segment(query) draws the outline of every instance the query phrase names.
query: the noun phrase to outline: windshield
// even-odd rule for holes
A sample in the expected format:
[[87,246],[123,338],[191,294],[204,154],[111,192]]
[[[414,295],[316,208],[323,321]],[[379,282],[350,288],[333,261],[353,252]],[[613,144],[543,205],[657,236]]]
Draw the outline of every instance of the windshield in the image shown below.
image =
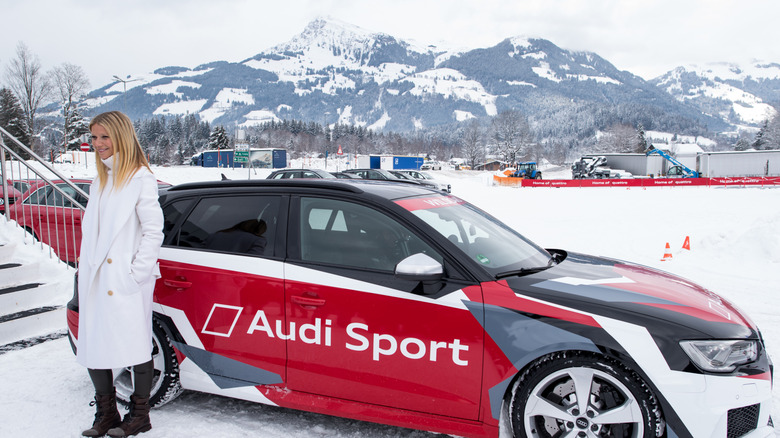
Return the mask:
[[436,196],[399,200],[395,202],[407,209],[453,243],[468,257],[476,261],[492,274],[498,277],[517,272],[549,267],[551,258],[547,252],[496,219],[466,202],[454,196]]

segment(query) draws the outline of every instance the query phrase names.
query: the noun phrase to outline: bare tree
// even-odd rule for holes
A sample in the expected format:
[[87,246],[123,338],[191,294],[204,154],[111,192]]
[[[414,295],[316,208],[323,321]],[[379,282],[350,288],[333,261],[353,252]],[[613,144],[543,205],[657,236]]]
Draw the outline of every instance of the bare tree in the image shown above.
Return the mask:
[[484,160],[484,133],[480,123],[477,119],[471,119],[463,132],[461,139],[461,149],[463,156],[468,164],[473,168]]
[[492,121],[491,126],[491,139],[492,145],[505,162],[510,163],[514,163],[527,154],[532,144],[533,138],[527,118],[521,112],[514,110],[500,112]]
[[599,140],[597,146],[597,152],[605,153],[616,152],[636,152],[638,143],[638,133],[632,126],[623,124],[615,124],[608,129]]
[[40,141],[35,137],[40,133],[37,125],[36,114],[39,106],[49,98],[51,86],[47,76],[43,72],[37,57],[32,53],[23,42],[17,44],[16,58],[12,59],[6,70],[6,79],[10,88],[19,100],[25,119],[25,130],[31,141],[34,151],[37,145],[40,153]]
[[60,99],[64,119],[63,140],[63,147],[67,149],[74,146],[78,141],[78,137],[84,133],[84,123],[83,118],[78,110],[78,105],[89,88],[90,84],[86,74],[80,66],[67,63],[63,63],[62,65],[53,69],[51,73],[51,78]]

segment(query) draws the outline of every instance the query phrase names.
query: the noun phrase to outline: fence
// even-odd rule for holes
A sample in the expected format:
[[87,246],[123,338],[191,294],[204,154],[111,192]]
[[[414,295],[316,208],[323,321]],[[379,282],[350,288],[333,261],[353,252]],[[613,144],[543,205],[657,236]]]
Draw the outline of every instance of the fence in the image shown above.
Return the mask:
[[613,179],[582,179],[560,180],[544,180],[503,177],[493,175],[493,185],[531,187],[655,187],[688,186],[776,186],[780,187],[780,177],[730,177],[708,178],[635,178]]

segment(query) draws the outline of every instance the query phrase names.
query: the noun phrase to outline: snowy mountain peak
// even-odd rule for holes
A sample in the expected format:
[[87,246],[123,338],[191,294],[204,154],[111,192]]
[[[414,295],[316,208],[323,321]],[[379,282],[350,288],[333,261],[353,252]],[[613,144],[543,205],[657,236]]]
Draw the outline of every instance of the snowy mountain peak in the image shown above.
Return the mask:
[[694,104],[707,114],[716,114],[725,120],[743,128],[747,125],[756,125],[774,116],[778,112],[769,104],[780,100],[780,64],[755,62],[746,66],[723,62],[700,65],[690,65],[678,67],[650,82],[663,89],[679,101]]
[[311,47],[329,48],[334,47],[361,47],[365,49],[371,47],[376,39],[384,37],[393,38],[385,35],[368,31],[357,26],[346,23],[330,17],[321,17],[310,22],[301,33],[288,42],[276,46],[268,51],[274,52],[295,51],[293,52],[304,51]]

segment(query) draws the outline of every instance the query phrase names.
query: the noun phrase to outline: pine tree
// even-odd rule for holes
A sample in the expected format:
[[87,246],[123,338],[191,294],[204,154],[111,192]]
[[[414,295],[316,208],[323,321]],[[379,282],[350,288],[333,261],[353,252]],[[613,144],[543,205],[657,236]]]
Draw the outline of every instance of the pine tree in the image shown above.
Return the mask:
[[[20,105],[18,100],[10,89],[3,87],[0,91],[0,126],[19,141],[27,146],[31,143],[25,129],[25,122],[24,113]],[[29,155],[21,151],[16,144],[7,137],[3,135],[3,140],[5,144],[21,155],[25,159],[30,159]]]
[[84,135],[89,134],[89,123],[82,115],[78,107],[74,107],[69,112],[65,118],[65,131],[66,135],[65,142],[65,150],[79,150]]
[[757,133],[754,141],[752,147],[756,150],[763,150],[766,142],[764,138],[765,134],[768,129],[768,120],[765,120]]
[[220,125],[215,127],[212,131],[209,137],[208,144],[209,149],[224,149],[228,148],[229,144],[229,139],[226,133],[225,127]]

